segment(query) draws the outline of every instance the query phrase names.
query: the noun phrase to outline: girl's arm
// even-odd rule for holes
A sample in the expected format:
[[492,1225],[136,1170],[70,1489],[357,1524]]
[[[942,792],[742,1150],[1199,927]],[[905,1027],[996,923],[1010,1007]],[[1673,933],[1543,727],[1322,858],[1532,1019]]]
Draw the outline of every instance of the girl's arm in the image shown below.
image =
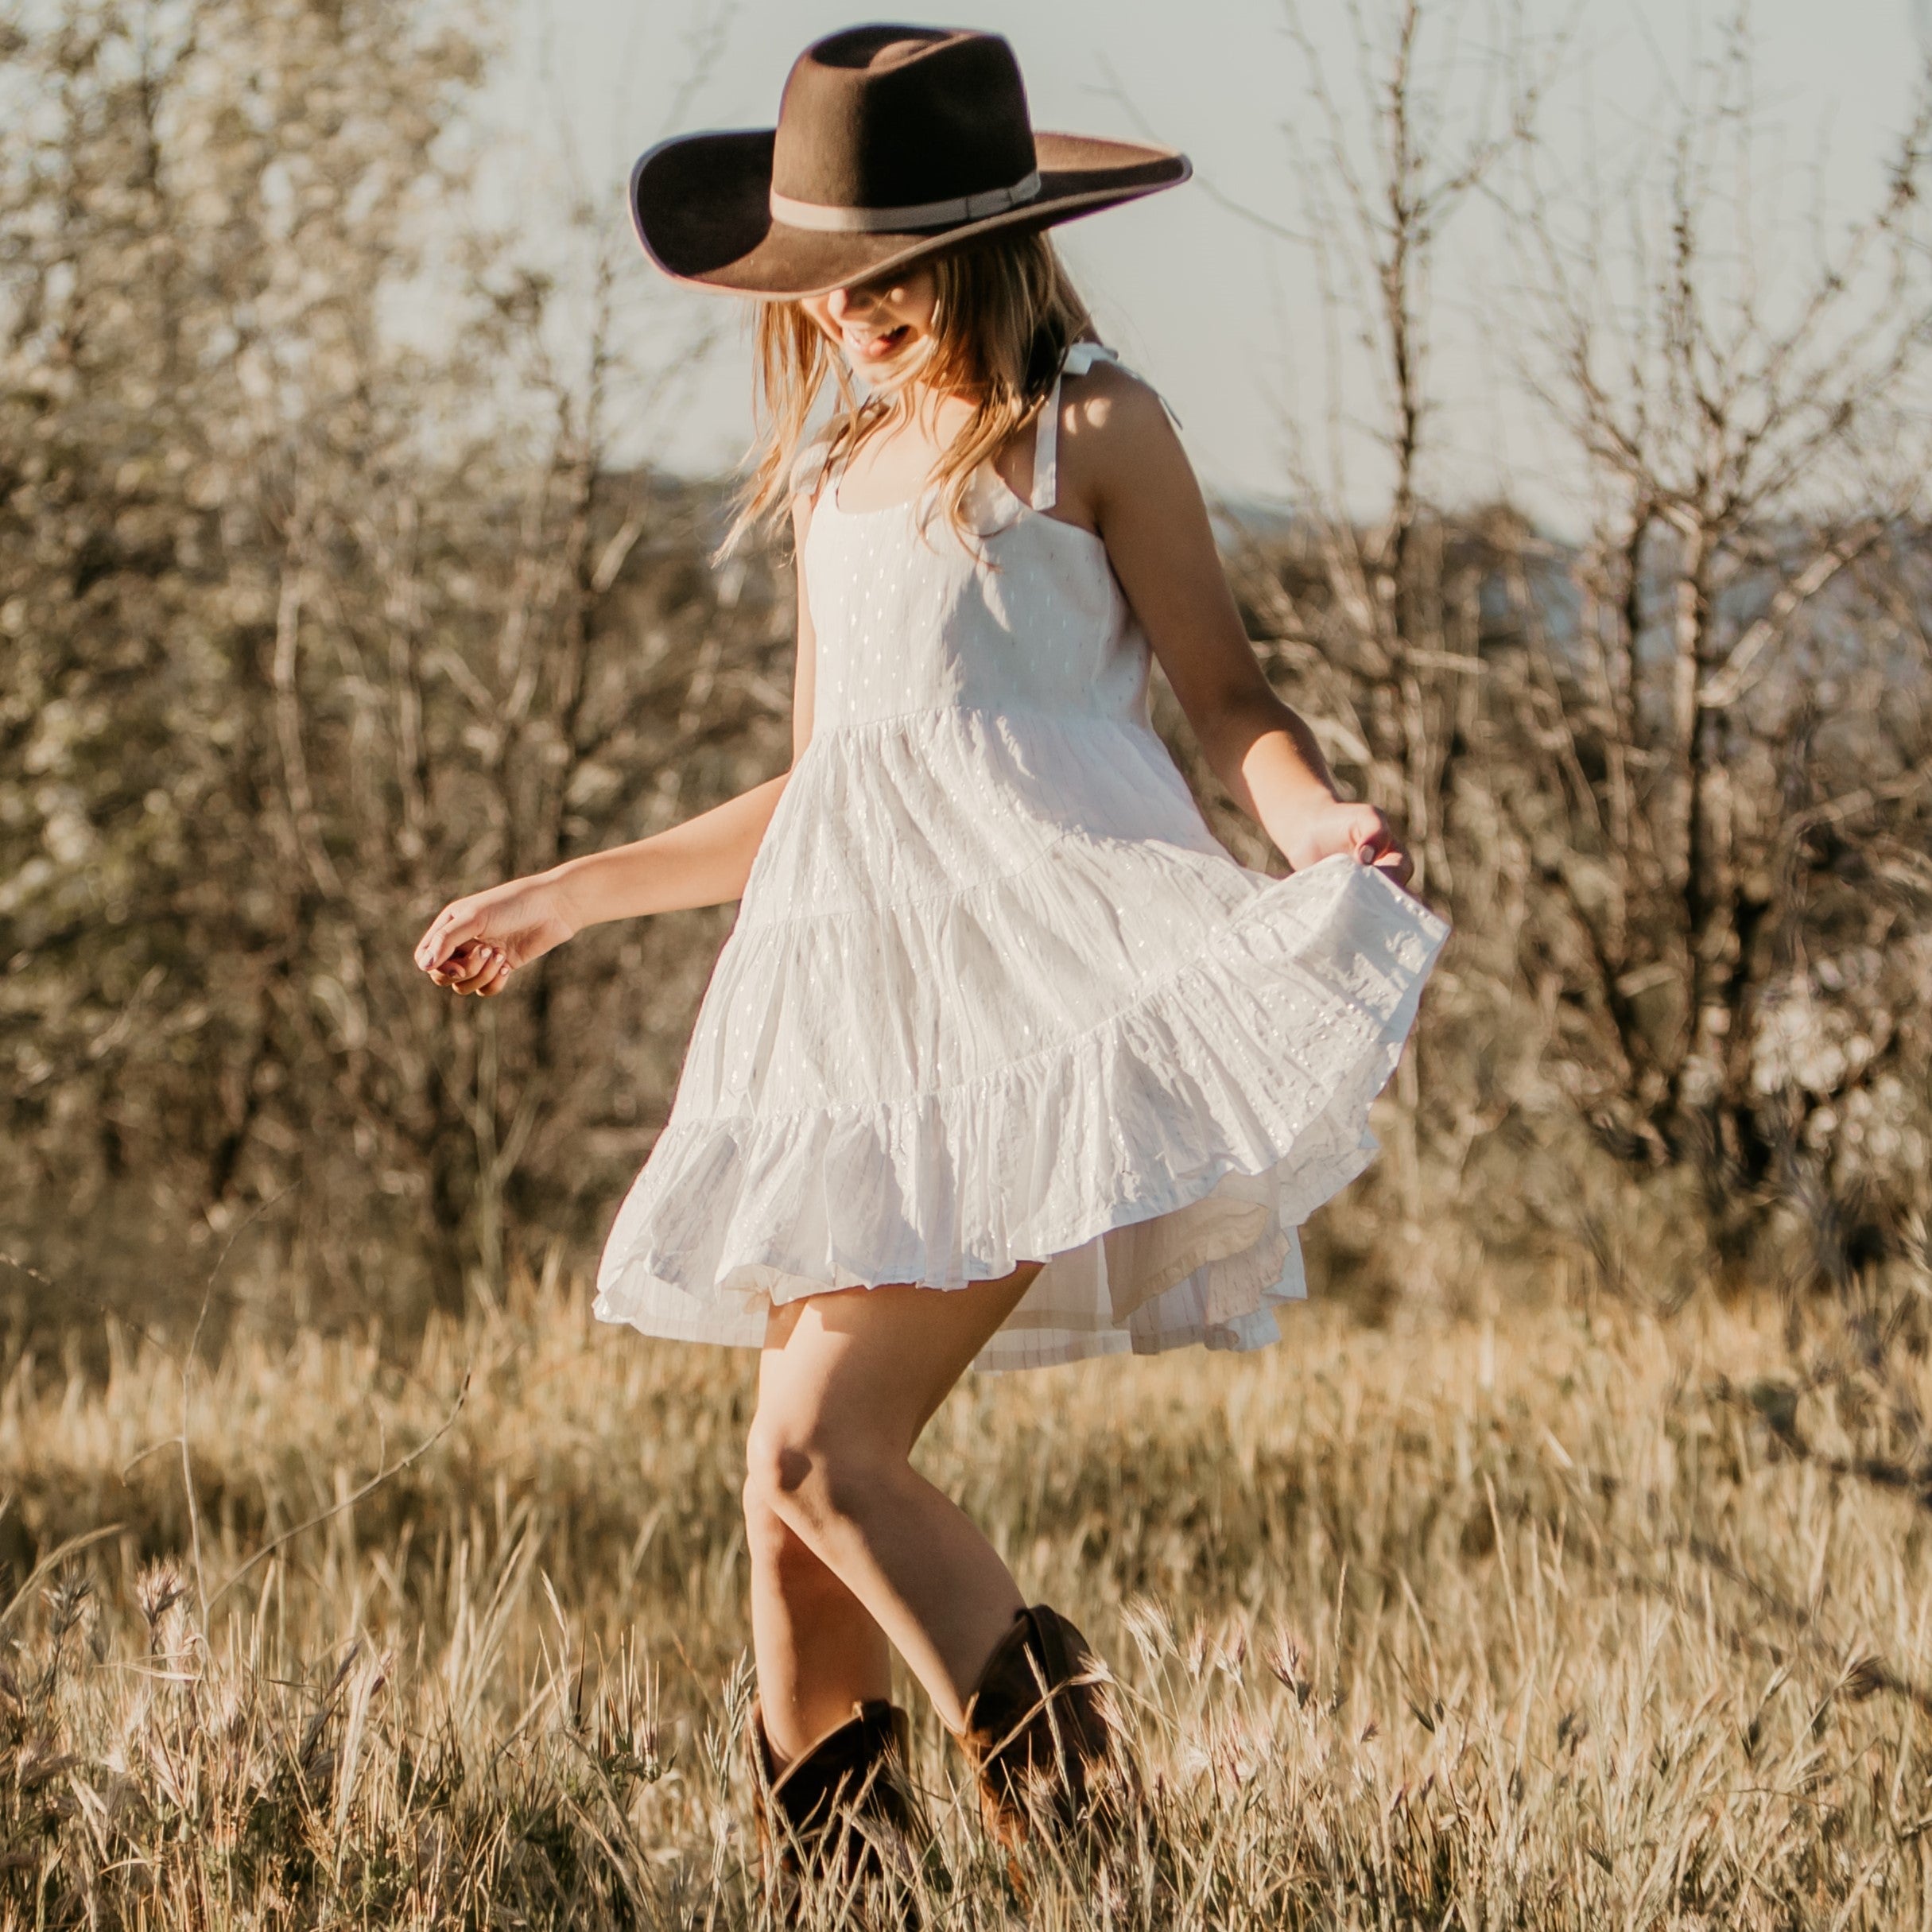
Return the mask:
[[[642,914],[723,904],[741,897],[762,840],[789,779],[789,773],[773,778],[663,833],[562,863],[542,874],[506,883],[445,906],[415,949],[416,962],[433,980],[458,991],[489,995],[502,991],[512,972],[592,925]],[[799,573],[797,646],[793,724],[793,765],[809,741],[812,727],[815,638],[804,589],[802,560],[809,506],[802,498],[793,510]]]
[[1262,825],[1294,869],[1341,852],[1385,869],[1399,883],[1410,876],[1410,860],[1376,806],[1342,801],[1307,724],[1274,693],[1254,655],[1224,573],[1200,486],[1158,398],[1142,382],[1104,367],[1080,379],[1064,435],[1062,514],[1087,525],[1104,539],[1112,567],[1216,775],[1238,804]]

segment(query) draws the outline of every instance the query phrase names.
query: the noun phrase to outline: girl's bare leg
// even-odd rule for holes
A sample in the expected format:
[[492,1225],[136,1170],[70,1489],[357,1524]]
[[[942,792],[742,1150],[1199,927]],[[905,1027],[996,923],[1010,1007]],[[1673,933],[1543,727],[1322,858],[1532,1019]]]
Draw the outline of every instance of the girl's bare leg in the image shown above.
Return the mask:
[[751,1565],[751,1625],[760,1701],[768,1742],[779,1761],[787,1762],[853,1714],[854,1704],[890,1695],[890,1658],[885,1635],[863,1606],[774,1512],[755,1499],[747,1484],[745,1511]]
[[813,1295],[773,1311],[760,1363],[758,1404],[748,1441],[745,1508],[751,1565],[754,1643],[764,1720],[774,1752],[788,1759],[852,1715],[853,1703],[890,1693],[889,1640],[929,1693],[943,1721],[956,1731],[980,1670],[1023,1603],[1017,1586],[995,1551],[957,1507],[910,1468],[909,1452],[946,1394],[1029,1288],[1040,1264],[1030,1263],[1009,1278],[952,1291],[893,1286]]

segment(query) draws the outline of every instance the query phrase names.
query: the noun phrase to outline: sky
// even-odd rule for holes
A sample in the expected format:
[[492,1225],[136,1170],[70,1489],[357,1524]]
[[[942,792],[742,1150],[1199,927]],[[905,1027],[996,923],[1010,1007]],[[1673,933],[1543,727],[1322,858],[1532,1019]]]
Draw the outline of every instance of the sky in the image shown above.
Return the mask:
[[[1006,34],[1020,56],[1036,126],[1156,140],[1189,153],[1198,178],[1183,188],[1060,227],[1055,235],[1108,339],[1170,400],[1198,471],[1218,492],[1283,502],[1293,498],[1296,448],[1349,491],[1374,489],[1372,399],[1348,351],[1349,315],[1325,312],[1309,254],[1227,205],[1292,227],[1299,219],[1290,129],[1305,148],[1317,126],[1282,0],[963,0],[938,12],[906,6],[890,17],[918,23],[982,27]],[[487,109],[501,130],[498,192],[536,233],[574,180],[603,222],[627,235],[624,185],[634,155],[675,132],[771,124],[789,64],[812,38],[869,16],[847,0],[511,0],[508,48]],[[1932,38],[1931,0],[1758,0],[1757,100],[1796,204],[1809,211],[1814,157],[1833,211],[1868,204]],[[1523,394],[1511,264],[1499,223],[1477,200],[1445,230],[1434,290],[1434,388],[1443,401],[1425,481],[1445,502],[1560,485],[1565,450]],[[1685,0],[1522,0],[1524,22],[1538,35],[1573,21],[1561,76],[1542,112],[1558,173],[1655,145],[1672,120],[1671,101],[1732,10]],[[637,297],[623,323],[642,364],[673,361],[708,332],[712,345],[650,419],[654,460],[688,472],[716,472],[738,460],[750,431],[748,364],[732,301],[661,285]],[[1425,41],[1425,60],[1451,129],[1473,125],[1488,7],[1465,0],[1460,46]],[[1360,141],[1368,119],[1353,83],[1340,0],[1303,0],[1304,15],[1348,110],[1349,139]]]

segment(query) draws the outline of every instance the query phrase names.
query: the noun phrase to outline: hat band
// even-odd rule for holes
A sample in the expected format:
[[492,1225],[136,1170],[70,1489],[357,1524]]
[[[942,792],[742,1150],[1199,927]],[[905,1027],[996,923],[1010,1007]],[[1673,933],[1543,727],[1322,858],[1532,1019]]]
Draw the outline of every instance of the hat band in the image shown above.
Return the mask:
[[772,218],[792,227],[825,232],[859,233],[894,232],[984,219],[1023,205],[1038,197],[1043,184],[1037,169],[1012,186],[938,201],[889,208],[839,207],[797,200],[772,190],[768,199]]

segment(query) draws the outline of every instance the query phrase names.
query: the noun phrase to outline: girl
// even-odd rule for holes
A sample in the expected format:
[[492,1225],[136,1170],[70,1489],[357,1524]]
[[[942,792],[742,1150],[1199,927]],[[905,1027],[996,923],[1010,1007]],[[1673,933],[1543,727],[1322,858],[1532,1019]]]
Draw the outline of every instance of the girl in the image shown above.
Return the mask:
[[[762,1351],[746,1483],[762,1823],[799,1857],[876,1860],[879,1835],[918,1832],[889,1670],[896,1649],[973,1763],[989,1828],[1011,1848],[1033,1814],[1073,1831],[1115,1816],[1131,1782],[1096,1662],[1068,1620],[1023,1597],[991,1545],[908,1461],[920,1433],[965,1368],[1027,1368],[1111,1352],[1259,1346],[1302,1287],[1297,1225],[1366,1163],[1368,1105],[1390,1074],[1446,927],[1402,889],[1410,863],[1379,809],[1340,799],[1307,727],[1264,681],[1221,572],[1200,490],[1158,400],[1103,348],[1044,231],[1051,225],[1184,181],[1185,158],[1160,149],[1034,131],[1008,44],[983,33],[867,26],[820,41],[793,68],[774,130],[681,138],[646,153],[632,175],[631,211],[644,248],[674,277],[757,297],[764,435],[740,527],[789,506],[800,576],[791,770],[669,832],[452,902],[423,935],[416,959],[438,984],[483,997],[589,924],[741,899],[701,1009],[673,1111],[608,1240],[596,1313],[654,1335],[754,1345]],[[1214,770],[1293,867],[1282,881],[1240,867],[1212,836],[1148,718],[1149,654],[1159,658]],[[842,402],[828,433],[800,448],[828,375]],[[873,1849],[830,1840],[833,1815],[856,1813]]]

